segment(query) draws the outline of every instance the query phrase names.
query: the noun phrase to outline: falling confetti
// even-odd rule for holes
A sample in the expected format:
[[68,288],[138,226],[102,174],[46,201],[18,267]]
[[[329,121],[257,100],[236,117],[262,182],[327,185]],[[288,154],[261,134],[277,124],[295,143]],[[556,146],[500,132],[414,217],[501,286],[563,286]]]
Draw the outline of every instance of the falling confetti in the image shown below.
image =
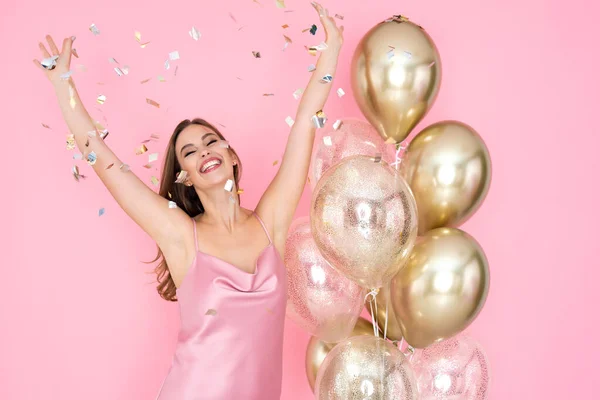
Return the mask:
[[150,163],[146,163],[148,164],[143,165],[144,168],[149,169],[153,168],[154,165]]
[[334,124],[333,123],[333,128],[334,130],[338,130],[342,124],[342,120],[336,120]]
[[226,182],[225,187],[224,185],[224,190],[228,192],[232,192],[234,184],[234,181],[230,179],[229,178]]
[[154,186],[158,186],[159,185],[159,181],[158,180],[155,176],[151,176],[151,179],[150,177],[151,182]]
[[344,16],[339,14],[335,14],[334,17],[339,19],[342,20],[344,19]]
[[130,166],[127,164],[121,164],[121,166],[119,167],[122,171],[123,172],[129,172],[130,170]]
[[271,164],[274,166],[278,164],[278,160],[276,160]]
[[284,0],[276,0],[276,4],[277,8],[284,8],[286,7],[284,3]]
[[381,153],[377,153],[376,155],[375,153],[374,160],[372,160],[376,163],[378,163],[382,161],[382,155]]
[[106,100],[106,96],[104,95],[98,95],[97,99],[97,103],[100,104],[104,104]]
[[79,58],[79,56],[76,49],[74,47],[71,51],[72,55],[76,57],[77,58]]
[[256,58],[261,58],[260,52],[256,51],[252,51],[253,56]]
[[98,212],[98,216],[101,216],[105,214],[105,208],[100,208]]
[[244,192],[244,190],[240,188],[240,189],[237,190],[237,194],[243,194]]
[[89,29],[95,37],[96,36],[100,34],[100,32],[98,28],[97,28],[95,24],[92,23],[89,28]]
[[295,121],[289,116],[287,116],[285,120],[285,122],[289,125],[287,126],[292,127]]
[[97,156],[95,152],[93,151],[92,151],[87,155],[86,159],[88,164],[93,166],[96,162],[97,160]]
[[290,26],[287,24],[286,24],[282,25],[283,30],[284,29],[286,29]]
[[327,74],[320,79],[320,83],[328,83],[332,82],[333,76],[329,74]]
[[67,138],[66,142],[67,144],[67,150],[73,150],[75,147],[75,141],[73,133],[66,136],[68,137]]
[[237,23],[237,21],[233,14],[230,12],[229,15],[232,20],[236,23]]
[[51,129],[50,130],[52,129],[50,126],[43,123],[42,122],[42,126],[47,129]]
[[83,158],[82,154],[76,153],[78,154],[74,154],[73,157],[73,159],[78,160],[82,160]]
[[317,31],[317,26],[313,24],[310,29],[310,33],[313,35],[315,35]]
[[177,74],[179,66],[176,66],[175,70],[174,71],[174,76],[177,76]]
[[325,136],[324,138],[323,136],[323,141],[326,146],[332,146],[332,141],[330,136]]
[[169,60],[166,60],[164,64],[164,66],[166,70],[170,69],[170,65]]
[[285,40],[285,44],[283,50],[285,50],[289,44],[293,43],[292,42],[291,38],[287,37],[289,36],[283,35]]
[[134,36],[137,42],[141,42],[141,33],[139,31],[135,31]]
[[153,100],[146,98],[146,102],[149,104],[158,108],[160,108],[160,104]]
[[313,64],[312,64],[308,66],[308,72],[314,72],[312,71],[316,70],[316,66]]
[[275,95],[273,93],[266,93],[262,95],[266,97],[273,96]]
[[316,113],[316,114],[312,116],[312,121],[315,127],[318,128],[322,128],[324,127],[327,120],[325,113],[321,110]]
[[153,153],[149,154],[149,160],[148,162],[150,163],[156,161],[158,158],[158,153]]
[[114,166],[114,163],[109,164],[105,169],[107,170],[110,169]]
[[412,53],[408,52],[409,51],[405,51],[403,52],[406,57],[410,59],[412,59]]
[[69,82],[69,103],[71,108],[74,109],[77,104],[76,100],[75,99],[75,92],[71,84]]
[[67,72],[60,75],[60,79],[63,80],[68,80],[71,76],[73,73],[73,71],[71,70],[67,71]]
[[78,182],[80,178],[86,178],[86,176],[85,175],[81,175],[79,172],[78,166],[73,166],[72,170],[72,174],[75,180]]
[[192,29],[188,32],[191,37],[196,41],[198,41],[201,36],[200,32],[194,27],[192,27]]
[[152,78],[148,78],[140,82],[142,84],[149,82],[151,79]]
[[166,82],[166,79],[161,75],[160,75],[156,78],[161,82]]
[[136,152],[135,150],[136,155],[140,155],[148,151],[147,147],[143,144],[138,148],[137,147]]
[[177,208],[177,204],[173,201],[169,201],[168,203],[168,207],[171,209]]
[[338,88],[337,91],[337,93],[340,98],[344,96],[345,94],[344,90],[342,88]]
[[187,177],[187,171],[182,170],[182,171],[179,172],[176,177],[175,183],[184,183]]
[[391,49],[386,53],[387,55],[388,60],[389,60],[394,57],[394,50],[393,48]]
[[214,309],[208,309],[205,314],[206,315],[215,316],[217,315],[217,311]]
[[179,53],[178,51],[173,51],[169,53],[169,59],[172,60],[176,60],[180,58]]
[[304,90],[305,89],[299,88],[301,89],[297,89],[293,94],[293,97],[297,100],[301,97]]

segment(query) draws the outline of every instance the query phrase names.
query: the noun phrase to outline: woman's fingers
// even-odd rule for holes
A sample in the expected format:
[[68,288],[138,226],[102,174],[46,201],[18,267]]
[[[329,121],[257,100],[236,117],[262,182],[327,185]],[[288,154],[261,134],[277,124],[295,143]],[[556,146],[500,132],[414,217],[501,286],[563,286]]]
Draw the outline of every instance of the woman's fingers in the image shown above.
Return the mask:
[[40,50],[41,50],[44,57],[45,58],[49,58],[51,56],[49,52],[47,50],[43,43],[40,42],[39,45]]
[[55,43],[50,35],[46,35],[46,39],[49,45],[50,49],[50,50],[52,53],[52,55],[59,55],[59,51]]
[[33,62],[36,66],[40,68],[41,70],[46,71],[46,70],[37,59],[34,59]]

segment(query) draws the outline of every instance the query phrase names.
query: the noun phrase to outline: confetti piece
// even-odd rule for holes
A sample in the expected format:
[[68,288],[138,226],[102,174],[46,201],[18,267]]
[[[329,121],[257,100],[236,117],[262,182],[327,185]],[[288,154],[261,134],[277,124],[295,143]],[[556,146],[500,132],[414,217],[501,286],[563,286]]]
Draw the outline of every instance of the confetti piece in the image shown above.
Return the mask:
[[373,158],[373,160],[376,164],[377,163],[381,162],[382,158],[382,157],[381,153],[377,153]]
[[97,156],[95,152],[93,151],[92,151],[87,155],[86,159],[88,164],[93,166],[96,162],[97,160]]
[[158,158],[158,153],[152,153],[150,154],[149,155],[149,161],[147,162],[151,162],[149,163],[156,161]]
[[304,90],[305,89],[302,88],[298,89],[293,93],[293,97],[297,100],[301,97]]
[[42,126],[47,129],[51,129],[49,130],[53,129],[49,126],[43,123],[42,122]]
[[237,23],[237,21],[233,14],[230,12],[229,15],[232,20],[236,23]]
[[141,81],[140,83],[143,84],[148,82],[152,79],[151,78],[147,78],[147,79]]
[[412,53],[408,52],[409,51],[405,51],[403,52],[406,57],[410,59],[412,59]]
[[73,157],[73,159],[78,160],[82,160],[83,158],[82,154],[76,153],[78,154],[74,154]]
[[146,42],[141,44],[140,45],[141,48],[145,48],[149,43],[150,45],[150,42]]
[[308,72],[314,72],[312,71],[316,70],[316,66],[313,64],[312,64],[308,66]]
[[286,29],[290,26],[287,24],[286,24],[282,25],[283,30],[284,29]]
[[321,78],[319,82],[322,83],[328,83],[332,82],[333,77],[331,75],[327,74]]
[[344,90],[342,88],[338,88],[337,93],[340,98],[344,96],[345,94]]
[[179,172],[176,177],[175,183],[180,183],[180,184],[184,183],[187,177],[187,171],[182,170],[182,171]]
[[105,169],[107,170],[110,169],[114,166],[114,163],[109,164]]
[[287,126],[292,127],[295,121],[289,116],[287,116],[285,120],[285,122],[289,125]]
[[146,163],[148,164],[143,165],[144,168],[149,169],[153,168],[154,165],[150,163]]
[[164,64],[164,66],[166,70],[170,69],[170,65],[169,60],[166,60]]
[[276,0],[276,4],[277,8],[284,8],[286,7],[284,3],[284,0]]
[[217,311],[214,309],[208,309],[205,314],[206,315],[215,316],[217,315]]
[[140,155],[148,151],[147,147],[143,144],[138,148],[136,150],[136,155]]
[[79,170],[78,166],[74,165],[72,169],[72,174],[75,180],[78,182],[80,178],[86,178],[86,176],[79,173]]
[[89,29],[95,37],[96,36],[100,34],[100,32],[98,28],[97,28],[95,24],[92,23],[89,28]]
[[177,204],[173,201],[169,201],[168,204],[169,209],[172,209],[177,208]]
[[312,121],[315,127],[318,128],[322,128],[324,127],[327,120],[325,113],[321,110],[316,113],[316,114],[312,116]]
[[310,33],[313,35],[315,35],[317,31],[317,26],[313,24],[310,29]]
[[177,74],[179,66],[176,66],[174,72],[174,76],[177,76]]
[[198,41],[201,36],[200,32],[194,27],[192,27],[192,29],[188,32],[190,36],[191,37],[196,41]]
[[178,51],[173,51],[169,53],[169,59],[172,60],[176,60],[180,58],[179,53]]
[[325,136],[324,138],[323,136],[323,141],[326,146],[332,146],[332,141],[330,136]]
[[238,189],[237,192],[237,194],[243,194],[244,192],[244,190],[242,189]]
[[98,212],[98,216],[101,216],[105,214],[105,208],[100,208]]
[[253,56],[256,58],[261,58],[260,52],[254,51],[252,51]]
[[161,75],[160,75],[156,78],[161,82],[166,82],[165,78]]
[[89,131],[86,133],[88,137],[96,137],[97,135],[96,130],[91,130],[93,131]]
[[129,172],[130,170],[130,166],[127,164],[121,164],[119,168],[123,171],[121,172]]
[[274,166],[278,164],[278,160],[275,160],[272,165]]
[[141,42],[141,33],[139,31],[135,31],[134,36],[137,42]]
[[322,51],[328,48],[327,44],[324,42],[323,42],[318,45],[309,47],[308,49],[310,54],[313,55],[317,54],[316,53],[316,51]]
[[230,179],[228,179],[224,187],[225,191],[230,192],[232,192],[234,184],[234,181]]
[[111,57],[110,59],[109,57],[109,62],[112,63],[114,63],[119,64],[117,60],[113,57]]
[[391,49],[386,53],[387,55],[388,60],[389,60],[394,57],[394,50],[393,48]]
[[339,19],[342,20],[344,19],[344,16],[343,15],[335,14],[334,17]]
[[338,130],[342,124],[342,120],[336,120],[334,124],[333,123],[333,128],[334,130]]
[[150,177],[151,182],[154,186],[158,186],[159,185],[159,181],[158,180],[155,176],[151,176],[151,179]]
[[149,104],[158,108],[160,108],[160,104],[156,102],[153,100],[146,98],[146,102]]
[[289,36],[283,35],[285,40],[285,44],[283,50],[285,50],[289,44],[293,43],[292,42],[291,38],[287,37]]
[[124,74],[122,70],[118,67],[114,67],[114,71],[116,72],[118,76],[123,76]]
[[67,71],[67,72],[60,75],[60,79],[63,80],[68,80],[71,76],[73,73],[73,71],[71,70]]
[[431,62],[428,66],[430,69],[434,64],[435,66],[435,61]]
[[71,135],[67,135],[67,141],[66,139],[67,146],[67,150],[73,150],[75,147],[75,142],[74,135],[70,134]]
[[262,95],[265,97],[274,96],[274,94],[272,93],[266,93]]
[[97,103],[100,104],[104,104],[104,103],[106,100],[106,96],[104,95],[99,95],[97,98]]

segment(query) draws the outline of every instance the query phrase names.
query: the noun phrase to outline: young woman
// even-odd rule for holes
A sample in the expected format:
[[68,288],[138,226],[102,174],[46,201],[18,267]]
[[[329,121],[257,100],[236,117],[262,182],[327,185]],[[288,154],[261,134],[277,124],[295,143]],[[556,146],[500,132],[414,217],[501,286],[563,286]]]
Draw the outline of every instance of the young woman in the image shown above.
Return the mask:
[[177,347],[170,370],[158,395],[159,400],[237,399],[275,400],[280,398],[283,330],[286,305],[286,280],[282,256],[287,233],[306,181],[316,128],[313,116],[322,109],[331,90],[331,83],[322,83],[322,77],[335,74],[343,31],[319,4],[312,3],[318,12],[327,36],[326,43],[300,103],[279,171],[264,193],[254,211],[240,207],[236,193],[241,173],[241,160],[217,129],[203,119],[185,120],[178,124],[168,144],[159,194],[155,193],[133,174],[107,146],[81,102],[72,79],[64,76],[69,70],[73,37],[65,39],[60,52],[50,36],[46,37],[49,47],[39,44],[44,60],[33,60],[53,84],[63,116],[79,149],[120,206],[157,243],[162,261],[156,269],[160,296],[171,301],[179,301],[181,324]]

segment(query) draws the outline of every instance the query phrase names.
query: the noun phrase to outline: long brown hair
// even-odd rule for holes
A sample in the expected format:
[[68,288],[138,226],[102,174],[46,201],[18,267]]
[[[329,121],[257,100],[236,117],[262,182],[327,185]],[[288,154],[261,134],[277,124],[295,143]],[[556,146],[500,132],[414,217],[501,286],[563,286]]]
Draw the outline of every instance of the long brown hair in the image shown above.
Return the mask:
[[[226,140],[222,134],[211,124],[203,119],[196,118],[191,120],[187,119],[182,121],[176,126],[167,146],[160,186],[159,195],[176,203],[179,208],[185,212],[191,217],[204,213],[204,209],[194,187],[175,183],[177,174],[181,171],[181,167],[177,159],[175,144],[180,133],[187,127],[191,125],[200,125],[209,128],[219,136],[222,140]],[[158,253],[156,258],[148,263],[153,263],[160,260],[152,273],[156,274],[158,283],[157,290],[160,296],[167,301],[177,301],[176,292],[176,287],[169,271],[167,263],[162,252],[157,245]],[[229,149],[237,159],[237,165],[233,166],[234,179],[237,187],[239,188],[239,182],[241,178],[242,170],[241,160],[233,148],[229,146]],[[238,203],[240,198],[238,192]]]

